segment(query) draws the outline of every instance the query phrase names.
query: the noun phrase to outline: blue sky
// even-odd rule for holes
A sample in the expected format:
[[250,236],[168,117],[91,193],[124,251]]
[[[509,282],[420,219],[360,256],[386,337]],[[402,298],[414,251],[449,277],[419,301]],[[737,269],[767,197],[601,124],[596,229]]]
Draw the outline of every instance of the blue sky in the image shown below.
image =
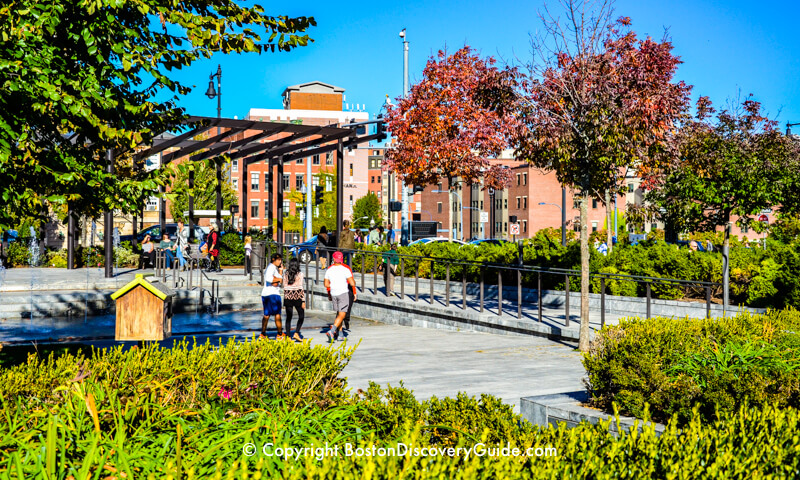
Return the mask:
[[[223,70],[223,116],[242,118],[250,108],[281,108],[280,94],[287,85],[318,80],[345,88],[347,103],[366,104],[366,109],[374,115],[380,109],[386,94],[396,97],[402,94],[402,44],[397,33],[406,27],[410,44],[410,76],[412,84],[419,80],[426,60],[444,46],[452,50],[468,44],[483,54],[506,59],[523,58],[529,54],[529,35],[541,27],[537,14],[542,1],[520,2],[497,0],[492,2],[471,0],[458,2],[409,0],[404,2],[307,2],[264,5],[270,14],[314,16],[318,25],[309,32],[316,42],[288,53],[216,56],[213,60],[200,62],[178,75],[183,80],[198,87],[180,102],[190,114],[216,116],[216,101],[204,97],[209,74],[221,62]],[[800,16],[800,2],[769,0],[757,2],[738,0],[618,0],[615,13],[632,17],[634,30],[641,36],[650,35],[660,40],[667,27],[675,47],[674,52],[684,60],[677,77],[694,86],[693,95],[709,95],[716,106],[723,106],[733,99],[752,93],[771,116],[779,119],[782,131],[787,121],[800,122],[800,36],[796,25]]]

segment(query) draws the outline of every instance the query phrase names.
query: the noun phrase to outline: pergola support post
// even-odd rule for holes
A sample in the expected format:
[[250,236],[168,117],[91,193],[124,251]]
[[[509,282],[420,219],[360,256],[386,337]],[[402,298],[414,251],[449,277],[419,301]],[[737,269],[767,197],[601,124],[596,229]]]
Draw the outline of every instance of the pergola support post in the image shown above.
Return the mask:
[[[104,212],[104,228],[105,270],[105,278],[113,278],[113,258],[114,258],[112,234],[113,230],[113,211],[106,209]],[[106,173],[110,174],[114,174],[114,150],[110,147],[106,153],[106,159],[107,163],[106,168]]]
[[248,210],[250,207],[248,200],[249,181],[248,176],[248,165],[246,160],[240,162],[242,167],[241,174],[241,179],[240,183],[242,190],[242,204],[241,209],[242,229],[243,235],[247,235],[248,229]]
[[283,208],[284,186],[283,178],[284,172],[284,158],[282,155],[278,157],[277,170],[277,183],[276,208],[277,214],[276,218],[277,228],[277,239],[278,243],[284,243],[283,218],[284,212]]
[[335,234],[337,239],[337,245],[340,245],[341,235],[343,224],[343,211],[344,193],[343,189],[344,167],[344,149],[342,139],[339,139],[337,143],[336,154],[336,173],[337,171],[336,182],[336,230]]

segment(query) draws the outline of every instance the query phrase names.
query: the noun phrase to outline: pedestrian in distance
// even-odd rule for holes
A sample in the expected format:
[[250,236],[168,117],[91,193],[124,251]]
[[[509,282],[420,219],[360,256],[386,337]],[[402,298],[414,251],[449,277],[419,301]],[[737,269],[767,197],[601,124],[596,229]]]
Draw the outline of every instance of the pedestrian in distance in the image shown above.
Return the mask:
[[387,297],[393,295],[395,278],[399,264],[399,257],[396,250],[397,246],[396,244],[389,244],[389,250],[382,254],[383,264],[383,269],[386,292]]
[[379,228],[371,227],[368,236],[368,245],[374,246],[378,246],[380,243],[380,233],[378,229]]
[[388,223],[386,227],[386,239],[387,243],[392,244],[394,244],[396,240],[395,239],[395,232],[391,223]]
[[245,263],[245,275],[250,274],[252,270],[252,261],[251,257],[252,251],[252,237],[249,235],[244,238]]
[[[288,263],[286,270],[283,275],[284,305],[286,310],[285,325],[286,336],[291,335],[291,338],[296,341],[303,341],[300,332],[303,324],[306,305],[305,300],[304,278],[300,268],[300,261],[296,258],[292,258]],[[291,330],[293,314],[293,310],[296,310],[298,315],[296,327],[293,336]]]
[[355,248],[355,234],[350,228],[350,221],[345,219],[342,223],[342,230],[339,237],[339,248],[342,252],[344,256],[344,263],[348,265],[350,264],[350,258]]
[[216,230],[216,227],[212,224],[210,227],[210,232],[208,235],[208,250],[210,257],[210,265],[207,272],[220,272],[222,271],[220,267],[218,258],[219,256],[219,234]]
[[377,237],[377,246],[381,246],[385,243],[386,239],[383,226],[378,226],[377,229],[378,234]]
[[327,267],[327,261],[329,238],[327,231],[327,229],[324,225],[320,227],[319,232],[317,236],[317,245],[316,252],[318,263],[319,268],[324,269]]
[[188,238],[188,231],[184,232],[184,223],[180,220],[177,225],[176,236],[176,253],[180,268],[183,270],[185,269],[186,260],[184,256],[188,254],[188,247],[189,243]]
[[270,316],[274,316],[277,330],[277,334],[276,339],[282,339],[283,335],[281,317],[281,311],[282,307],[281,303],[280,287],[282,283],[282,254],[276,253],[271,256],[271,260],[264,275],[264,283],[261,295],[262,299],[263,313],[261,332],[260,338],[266,337],[267,330]]
[[[355,283],[352,272],[349,266],[343,264],[343,253],[336,251],[333,255],[333,263],[327,270],[324,279],[324,285],[327,290],[329,299],[333,305],[333,309],[336,313],[336,317],[334,323],[326,334],[330,343],[338,339],[339,332],[346,316],[351,307],[351,298],[354,303],[357,299],[357,295],[355,289]],[[353,293],[352,298],[350,295],[351,288]]]

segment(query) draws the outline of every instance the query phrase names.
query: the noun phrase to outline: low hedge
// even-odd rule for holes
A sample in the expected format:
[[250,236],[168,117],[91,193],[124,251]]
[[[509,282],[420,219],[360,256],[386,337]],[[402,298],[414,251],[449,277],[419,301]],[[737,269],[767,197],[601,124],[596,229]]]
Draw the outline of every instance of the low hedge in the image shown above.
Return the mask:
[[[597,425],[585,423],[573,429],[533,426],[522,421],[511,409],[492,396],[444,398],[419,402],[403,387],[383,389],[373,384],[364,392],[343,396],[344,384],[323,372],[338,372],[353,349],[313,347],[307,343],[253,341],[239,344],[180,346],[173,351],[152,347],[123,351],[118,348],[85,356],[68,352],[42,360],[34,358],[2,372],[0,402],[0,478],[355,478],[677,478],[701,476],[705,478],[793,478],[800,474],[800,414],[794,409],[742,407],[709,422],[697,413],[679,427],[674,420],[659,437],[650,425],[635,433],[609,434],[607,421]],[[274,455],[276,448],[326,447],[339,453],[310,452],[296,459]],[[395,448],[395,455],[372,455],[375,448]],[[530,450],[531,456],[506,455],[513,449]],[[37,383],[32,389],[19,384],[22,379]],[[430,447],[436,449],[415,455],[413,450]],[[448,448],[472,449],[469,455]],[[347,445],[357,454],[348,456]]]
[[623,413],[641,418],[649,413],[657,420],[664,421],[675,415],[679,422],[687,422],[695,410],[704,419],[711,420],[722,411],[731,412],[746,404],[756,408],[774,404],[780,407],[800,407],[800,313],[794,310],[769,311],[766,315],[741,314],[728,318],[702,319],[639,318],[622,320],[619,325],[606,327],[597,334],[583,360],[588,376],[587,385],[593,406],[609,411],[617,404]]

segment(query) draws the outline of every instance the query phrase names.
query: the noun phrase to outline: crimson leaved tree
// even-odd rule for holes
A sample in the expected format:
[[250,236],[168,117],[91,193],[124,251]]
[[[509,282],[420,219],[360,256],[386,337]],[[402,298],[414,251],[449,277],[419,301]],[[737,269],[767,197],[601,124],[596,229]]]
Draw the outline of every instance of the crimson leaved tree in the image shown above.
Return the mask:
[[412,88],[407,99],[398,99],[398,104],[389,110],[386,119],[388,128],[394,139],[394,146],[387,150],[385,167],[400,175],[406,183],[421,186],[438,183],[442,178],[447,178],[450,188],[459,180],[468,185],[478,183],[482,178],[484,187],[503,188],[511,179],[506,169],[490,164],[489,158],[496,157],[506,148],[515,123],[510,103],[514,90],[514,72],[496,68],[494,58],[483,59],[466,45],[451,55],[441,51],[429,60],[423,72],[423,79]]
[[542,15],[545,33],[534,41],[536,56],[521,84],[520,118],[524,126],[514,140],[517,156],[541,168],[554,171],[562,184],[577,190],[580,197],[581,305],[580,350],[587,351],[589,344],[589,283],[588,202],[590,198],[601,198],[607,190],[613,195],[623,191],[625,171],[632,168],[647,171],[666,159],[673,158],[670,138],[676,122],[685,112],[690,86],[672,80],[680,61],[673,53],[670,41],[640,40],[630,28],[630,18],[614,19],[610,1],[597,3],[579,0],[565,0],[566,20],[562,21],[546,12]]

